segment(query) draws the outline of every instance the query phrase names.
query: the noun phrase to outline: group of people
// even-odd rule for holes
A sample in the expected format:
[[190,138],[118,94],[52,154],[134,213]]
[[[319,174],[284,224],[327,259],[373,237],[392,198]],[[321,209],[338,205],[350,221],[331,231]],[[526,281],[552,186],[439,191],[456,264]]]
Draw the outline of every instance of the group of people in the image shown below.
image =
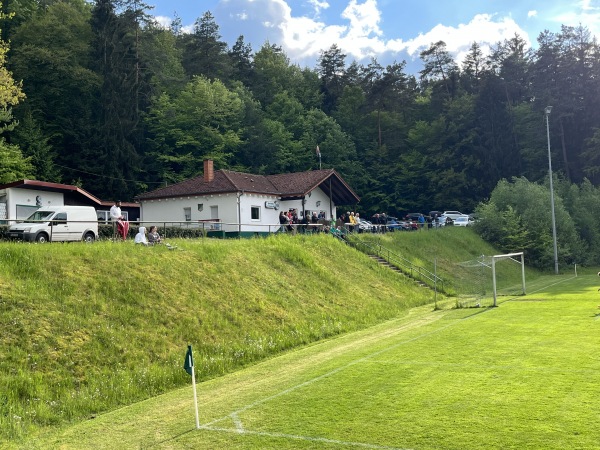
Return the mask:
[[283,229],[289,231],[295,231],[296,227],[300,232],[304,232],[309,229],[318,230],[320,224],[322,224],[325,219],[325,213],[324,211],[308,213],[301,212],[299,216],[297,209],[290,209],[287,211],[280,211],[279,218],[279,222]]
[[135,237],[134,242],[136,244],[147,245],[145,246],[160,244],[162,240],[157,230],[157,226],[151,226],[147,234],[146,231],[146,227],[140,226],[138,232]]
[[[129,230],[129,224],[122,212],[121,207],[122,205],[120,200],[117,200],[110,210],[110,217],[113,224],[115,238],[119,238],[126,240]],[[148,232],[144,226],[140,226],[134,239],[134,243],[148,246],[149,245],[153,245],[160,244],[162,240],[161,236],[159,234],[156,226],[151,226]]]

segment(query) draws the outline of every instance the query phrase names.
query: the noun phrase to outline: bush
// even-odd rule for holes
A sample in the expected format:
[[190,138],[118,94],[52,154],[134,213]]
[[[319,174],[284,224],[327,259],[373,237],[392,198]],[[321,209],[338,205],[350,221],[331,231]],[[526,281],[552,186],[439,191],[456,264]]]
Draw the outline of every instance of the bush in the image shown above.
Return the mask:
[[[163,239],[184,238],[199,238],[203,237],[203,230],[198,228],[185,228],[172,226],[174,227],[159,227],[159,233]],[[105,225],[99,225],[99,239],[111,239],[113,236],[113,228],[112,224]],[[127,237],[133,239],[138,232],[139,226],[135,223],[131,223]]]
[[[170,239],[177,238],[200,238],[204,236],[202,229],[194,228],[168,227],[161,227],[159,230],[160,235],[164,238]],[[106,240],[113,238],[113,228],[112,224],[99,224],[98,238]],[[8,225],[0,225],[0,240],[8,240]],[[131,224],[128,235],[128,238],[133,239],[137,233],[139,226],[136,224]]]
[[[511,182],[504,180],[500,181],[492,193],[489,202],[478,205],[477,212],[481,218],[474,229],[487,241],[501,250],[507,252],[524,251],[528,264],[540,268],[552,267],[554,260],[551,211],[549,190],[547,186],[530,182],[524,178],[514,178]],[[583,263],[591,264],[597,262],[597,248],[591,249],[592,242],[587,242],[582,239],[581,229],[578,228],[562,198],[555,192],[555,211],[557,234],[558,257],[561,264]],[[571,208],[574,203],[581,209],[581,200],[590,203],[590,197],[579,195],[571,189],[568,203]]]

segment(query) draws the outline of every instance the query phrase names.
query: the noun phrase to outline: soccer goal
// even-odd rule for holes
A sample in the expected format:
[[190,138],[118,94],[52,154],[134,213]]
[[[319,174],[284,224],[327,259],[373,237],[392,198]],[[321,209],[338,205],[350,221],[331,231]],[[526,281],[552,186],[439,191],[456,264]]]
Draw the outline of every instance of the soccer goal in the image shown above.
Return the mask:
[[476,259],[459,263],[455,273],[455,286],[457,297],[457,307],[497,306],[499,296],[512,296],[525,295],[526,291],[524,257],[523,252],[512,253],[489,256],[482,255]]

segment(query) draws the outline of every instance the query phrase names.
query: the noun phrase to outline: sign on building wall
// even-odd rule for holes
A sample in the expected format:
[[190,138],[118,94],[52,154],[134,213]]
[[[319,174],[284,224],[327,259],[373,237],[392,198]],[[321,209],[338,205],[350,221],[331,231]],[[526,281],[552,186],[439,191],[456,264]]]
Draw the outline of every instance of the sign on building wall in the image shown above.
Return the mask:
[[278,210],[280,206],[278,201],[265,201],[265,208],[269,209],[273,209]]

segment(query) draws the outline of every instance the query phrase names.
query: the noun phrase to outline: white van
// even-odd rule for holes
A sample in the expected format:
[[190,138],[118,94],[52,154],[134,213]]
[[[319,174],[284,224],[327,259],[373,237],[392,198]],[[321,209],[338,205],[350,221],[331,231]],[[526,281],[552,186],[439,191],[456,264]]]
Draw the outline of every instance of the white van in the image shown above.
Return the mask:
[[9,226],[8,237],[12,239],[19,239],[25,241],[42,243],[52,241],[79,241],[92,242],[98,237],[98,226],[95,208],[88,206],[46,206],[38,209],[28,218],[23,222]]

